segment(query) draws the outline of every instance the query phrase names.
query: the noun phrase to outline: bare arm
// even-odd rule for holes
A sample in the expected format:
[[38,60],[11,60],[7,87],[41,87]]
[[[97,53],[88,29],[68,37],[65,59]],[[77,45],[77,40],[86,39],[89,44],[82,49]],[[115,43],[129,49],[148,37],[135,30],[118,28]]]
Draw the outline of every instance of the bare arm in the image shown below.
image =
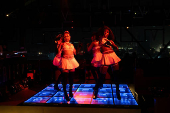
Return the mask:
[[89,53],[90,51],[91,50],[93,46],[93,41],[88,48],[89,49],[87,49]]
[[109,40],[112,44],[113,48],[114,47],[118,50],[119,50],[117,45],[111,40]]
[[73,50],[73,54],[76,55],[76,48],[75,50],[73,43],[72,45],[74,49]]
[[63,43],[61,43],[58,48],[58,53],[62,52],[62,49]]
[[74,55],[76,55],[76,51],[75,47],[73,51]]

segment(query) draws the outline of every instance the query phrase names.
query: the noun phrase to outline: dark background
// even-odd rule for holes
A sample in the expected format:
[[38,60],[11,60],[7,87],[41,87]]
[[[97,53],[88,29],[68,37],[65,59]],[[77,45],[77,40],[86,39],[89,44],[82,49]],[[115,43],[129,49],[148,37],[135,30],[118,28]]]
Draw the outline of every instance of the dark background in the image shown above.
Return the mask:
[[[169,82],[170,78],[170,33],[170,5],[168,0],[2,0],[0,3],[0,45],[6,45],[6,51],[12,56],[0,60],[0,100],[4,101],[4,97],[9,98],[13,94],[20,91],[16,84],[24,84],[27,88],[27,73],[34,73],[34,79],[30,81],[28,87],[38,92],[43,87],[48,84],[54,83],[58,76],[55,72],[57,68],[51,63],[55,55],[55,47],[54,42],[55,36],[69,29],[71,36],[71,41],[77,49],[79,42],[84,43],[79,53],[75,56],[81,66],[76,71],[76,75],[74,79],[78,83],[84,83],[84,76],[86,76],[86,83],[88,78],[93,79],[92,75],[88,73],[90,69],[89,67],[91,59],[90,53],[87,53],[86,44],[91,42],[90,38],[93,32],[97,31],[103,25],[110,27],[114,34],[120,51],[115,51],[117,55],[121,58],[120,67],[120,73],[121,83],[133,84],[135,90],[133,93],[138,94],[139,103],[142,103],[143,109],[147,111],[149,110],[153,111],[156,97],[164,98],[165,100],[160,103],[160,105],[165,106],[166,101],[170,96]],[[27,51],[26,54],[20,54],[14,55],[18,51]],[[165,107],[156,106],[155,108],[159,108],[166,111]],[[111,79],[107,76],[105,76],[107,80]]]
[[[29,54],[37,55],[40,51],[46,58],[44,59],[53,59],[54,55],[54,40],[55,36],[62,32],[66,30],[70,31],[72,37],[71,42],[76,46],[79,41],[83,42],[85,49],[86,43],[91,42],[90,38],[91,34],[104,24],[110,27],[113,31],[115,35],[116,39],[119,43],[119,47],[121,52],[123,53],[118,56],[123,57],[125,52],[132,54],[132,52],[136,52],[140,58],[147,58],[151,59],[151,57],[155,58],[163,47],[169,42],[169,35],[170,15],[169,17],[170,10],[168,1],[166,0],[159,1],[159,0],[95,0],[53,0],[8,0],[4,1],[1,1],[0,18],[1,18],[0,25],[0,42],[6,44],[9,51],[20,51],[22,46]],[[161,54],[159,57],[169,57],[169,49],[164,50],[164,55]],[[129,28],[127,33],[126,27],[130,27]],[[10,16],[5,16],[8,14]]]

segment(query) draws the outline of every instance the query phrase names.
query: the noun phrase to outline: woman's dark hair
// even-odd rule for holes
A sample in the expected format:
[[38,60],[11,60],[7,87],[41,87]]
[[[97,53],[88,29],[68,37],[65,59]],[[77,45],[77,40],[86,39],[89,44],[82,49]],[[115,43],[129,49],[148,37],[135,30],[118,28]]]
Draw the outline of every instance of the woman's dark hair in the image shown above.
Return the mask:
[[62,34],[58,34],[55,39],[55,41],[57,41],[61,39],[62,38],[63,40],[63,35]]
[[98,35],[98,33],[97,32],[93,32],[91,36],[91,37],[95,36],[95,39],[93,40],[99,40]]
[[99,37],[104,35],[104,30],[107,29],[109,30],[109,34],[108,39],[114,41],[115,39],[114,35],[111,29],[107,26],[104,26],[98,29],[98,35]]
[[95,40],[99,41],[100,39],[99,35],[100,36],[99,32],[93,32],[91,36],[92,38],[92,36],[96,36],[95,39]]

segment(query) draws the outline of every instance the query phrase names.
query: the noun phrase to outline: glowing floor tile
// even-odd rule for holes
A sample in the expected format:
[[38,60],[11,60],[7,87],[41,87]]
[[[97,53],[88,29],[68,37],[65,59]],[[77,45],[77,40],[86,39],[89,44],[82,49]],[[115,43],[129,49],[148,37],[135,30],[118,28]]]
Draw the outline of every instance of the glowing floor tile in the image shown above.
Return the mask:
[[124,92],[128,93],[132,93],[129,88],[126,88],[126,91]]
[[54,87],[55,84],[51,84],[47,87]]
[[65,97],[53,97],[49,99],[46,103],[57,103],[62,104],[63,103],[67,103],[67,101],[63,98]]
[[[99,88],[98,94],[97,97],[98,97],[97,99],[93,99],[93,87],[95,87],[95,84],[73,84],[73,88],[72,90],[73,96],[69,102],[68,102],[64,99],[64,95],[63,88],[62,84],[58,84],[58,87],[62,90],[60,91],[54,90],[54,84],[51,84],[45,88],[41,91],[23,103],[49,103],[66,104],[64,103],[71,104],[95,104],[112,105],[134,105],[138,105],[132,94],[130,90],[126,84],[120,84],[119,87],[120,92],[121,100],[118,100],[116,94],[116,85],[114,84],[107,84],[103,84],[102,88]],[[66,87],[67,93],[69,97],[69,84],[67,84]],[[112,89],[111,86],[111,85],[112,85]],[[113,96],[112,94],[113,92]],[[114,104],[112,103],[114,102]],[[114,101],[113,100],[114,98]]]
[[[81,85],[79,84],[73,84],[74,89],[75,88],[77,88]],[[55,84],[49,84],[51,85],[47,86],[48,87],[54,87]],[[58,84],[59,89],[60,88],[63,87],[62,84]],[[67,84],[66,87],[69,87],[69,84]]]
[[[76,92],[77,88],[72,88],[72,92]],[[67,93],[69,90],[69,88],[66,88]],[[61,88],[62,93],[63,92],[63,88]]]
[[105,93],[112,93],[112,92],[111,88],[103,88],[98,90],[100,91],[98,92]]
[[50,91],[56,90],[57,92],[57,90],[53,88],[55,87],[49,87],[49,86],[45,88],[41,91],[45,91],[49,90],[47,91],[52,90]]
[[49,90],[51,91],[42,91],[38,93],[35,95],[33,96],[38,97],[51,97],[57,93],[57,91],[53,90],[54,91]]
[[58,84],[59,89],[61,89],[63,87],[62,84]]
[[103,93],[99,92],[97,96],[99,98],[112,98],[112,96],[113,98],[112,93]]
[[93,92],[93,88],[79,88],[78,87],[77,92]]
[[[122,93],[129,93],[127,92],[126,92],[126,88],[119,88],[121,94]],[[116,93],[116,88],[113,88],[113,93]]]
[[[119,84],[119,88],[128,88],[128,85],[126,84]],[[116,85],[114,84],[112,84],[112,88],[116,88]]]
[[[133,99],[134,98],[132,94],[133,93],[120,93],[121,98]],[[113,93],[114,98],[118,98],[117,97],[116,93]]]
[[100,104],[113,105],[113,98],[95,98],[97,99],[93,99],[91,104]]
[[[62,84],[58,84],[58,87],[61,88],[64,86]],[[54,87],[55,84],[51,84],[47,87]],[[69,84],[66,84],[66,87],[69,87]]]
[[47,101],[48,100],[52,97],[31,97],[31,98],[24,102],[25,103],[46,103]]
[[[64,97],[64,92],[59,91],[60,92],[58,92],[52,97]],[[69,97],[69,92],[67,92],[67,93]],[[71,93],[74,95],[74,92]]]
[[81,84],[73,84],[73,88],[78,88],[80,85]]
[[74,98],[92,98],[93,94],[93,92],[77,92],[74,94]]
[[116,88],[116,85],[114,84],[112,84],[112,88]]
[[53,96],[56,97],[64,97],[64,92],[58,91],[60,92],[58,92]]
[[79,88],[91,88],[95,87],[95,84],[81,84]]
[[114,98],[114,101],[115,105],[138,105],[135,99],[120,98],[122,99],[120,100],[119,100],[116,98]]
[[103,88],[111,88],[111,84],[103,84]]
[[91,102],[91,98],[71,98],[70,103],[71,104],[90,104]]
[[122,88],[128,88],[128,85],[126,84],[119,84],[119,87]]

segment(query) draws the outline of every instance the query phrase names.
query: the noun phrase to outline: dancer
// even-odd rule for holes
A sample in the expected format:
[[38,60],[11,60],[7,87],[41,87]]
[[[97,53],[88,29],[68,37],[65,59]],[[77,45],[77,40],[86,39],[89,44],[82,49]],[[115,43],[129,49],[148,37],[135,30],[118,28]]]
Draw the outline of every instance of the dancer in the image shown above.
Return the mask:
[[58,86],[59,81],[60,82],[62,78],[62,74],[61,67],[60,68],[61,62],[60,63],[61,59],[61,52],[58,52],[61,50],[58,50],[60,45],[61,43],[62,45],[63,40],[63,36],[64,35],[60,34],[56,36],[55,43],[55,48],[56,56],[55,56],[53,61],[53,65],[57,67],[58,71],[59,69],[61,73],[58,78],[54,86],[54,89],[58,90],[59,92],[60,90]]
[[114,81],[116,85],[116,91],[117,97],[120,101],[121,97],[120,98],[119,82],[118,78],[119,70],[119,61],[121,61],[121,60],[116,54],[113,49],[114,48],[118,49],[117,45],[113,42],[114,40],[114,35],[110,28],[106,26],[102,27],[104,28],[99,29],[99,33],[103,33],[100,36],[100,37],[99,41],[100,39],[101,50],[103,55],[101,61],[101,76],[100,76],[98,81],[94,89],[94,95],[93,97],[94,99],[97,98],[98,90],[98,88],[102,86],[104,82],[105,78],[105,76],[110,65],[113,73],[111,74],[110,75],[112,79],[114,75]]
[[91,64],[92,66],[91,67],[91,71],[95,80],[96,84],[97,82],[97,74],[99,78],[100,74],[100,66],[101,66],[100,62],[102,57],[102,52],[101,54],[100,49],[99,40],[97,40],[96,35],[96,33],[92,33],[94,34],[91,36],[92,44],[91,42],[90,46],[88,46],[89,44],[87,46],[89,47],[87,48],[87,49],[89,53],[92,49],[93,56],[93,60],[92,58]]
[[[66,100],[69,101],[70,99],[68,98],[70,97],[73,97],[72,91],[73,79],[74,74],[75,70],[75,68],[79,67],[79,64],[74,57],[75,54],[76,56],[76,50],[73,45],[73,44],[70,43],[70,39],[71,37],[69,31],[65,31],[64,34],[64,43],[60,44],[59,48],[59,52],[61,52],[62,53],[61,64],[63,79],[63,83],[62,81],[64,94]],[[67,94],[66,87],[67,82],[67,78],[69,78],[69,97],[68,96]]]

